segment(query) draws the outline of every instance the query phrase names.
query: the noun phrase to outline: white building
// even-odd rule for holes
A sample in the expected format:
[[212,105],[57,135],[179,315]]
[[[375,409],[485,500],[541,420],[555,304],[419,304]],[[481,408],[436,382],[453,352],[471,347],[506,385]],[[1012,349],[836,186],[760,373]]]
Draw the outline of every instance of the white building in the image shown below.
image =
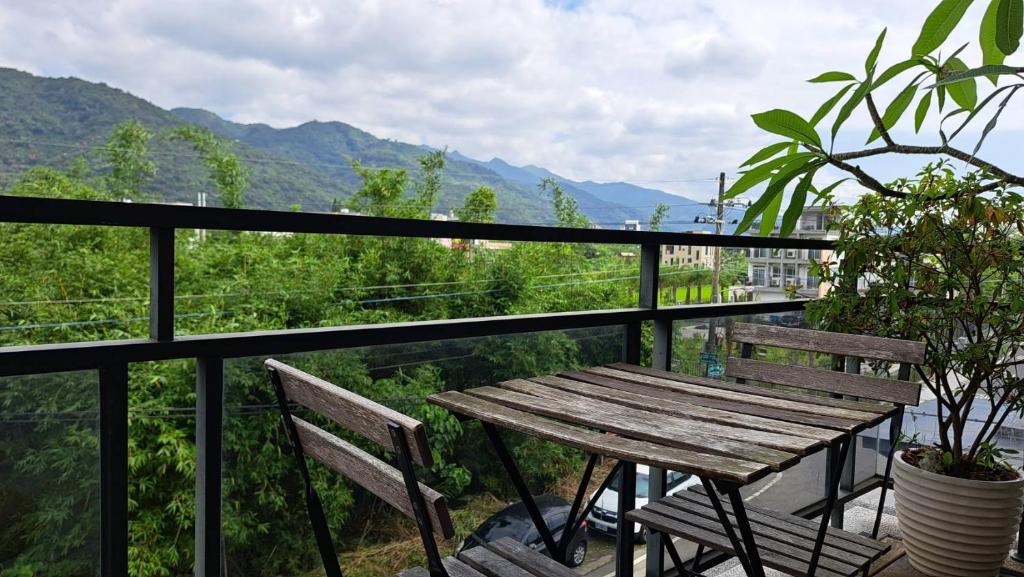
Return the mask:
[[[832,256],[832,250],[805,249],[752,248],[748,251],[748,276],[750,288],[756,300],[781,300],[787,298],[787,287],[792,287],[798,297],[816,298],[824,295],[828,288],[813,272],[811,262],[828,262]],[[837,238],[837,234],[826,230],[830,219],[822,207],[806,207],[795,229],[788,238],[800,239],[833,240]],[[779,229],[775,229],[770,236],[778,237]]]
[[624,220],[623,230],[632,231],[641,231],[641,225],[639,220]]
[[[689,245],[662,245],[661,250],[661,266],[689,266],[709,269],[714,267],[714,248],[709,246]],[[693,231],[692,234],[711,234],[706,231]]]

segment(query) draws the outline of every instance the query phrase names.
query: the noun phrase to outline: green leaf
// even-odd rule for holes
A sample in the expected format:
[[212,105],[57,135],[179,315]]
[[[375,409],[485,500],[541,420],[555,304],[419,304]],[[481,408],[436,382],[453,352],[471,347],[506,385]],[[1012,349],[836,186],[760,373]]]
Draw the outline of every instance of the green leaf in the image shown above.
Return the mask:
[[912,49],[912,55],[927,55],[940,46],[947,38],[960,21],[967,9],[971,4],[973,0],[942,0],[939,4],[928,16]]
[[[1000,0],[991,0],[982,20],[979,35],[979,42],[983,57],[982,61],[984,65],[997,65],[1002,64],[1005,58],[1005,54],[1001,51],[996,42],[997,12]],[[998,80],[996,76],[992,75],[987,77],[993,84],[997,84]]]
[[887,28],[884,28],[877,38],[874,46],[867,58],[865,62],[865,73],[871,74],[877,62],[877,59],[884,41],[887,32]]
[[812,204],[816,204],[820,200],[827,200],[832,191],[845,181],[850,180],[850,178],[843,178],[831,184],[825,188],[820,190],[812,188],[814,190],[816,197]]
[[839,71],[830,71],[821,74],[818,76],[808,80],[808,82],[815,83],[835,82],[842,81],[855,81],[856,79],[852,74]]
[[750,165],[752,166],[776,155],[791,145],[791,142],[782,142],[769,145],[761,149],[739,166],[744,167]]
[[818,122],[827,115],[850,89],[856,85],[852,84],[848,84],[839,90],[838,93],[821,105],[809,121],[812,126],[816,126]]
[[761,236],[769,236],[774,228],[776,223],[781,206],[783,195],[781,190],[772,195],[771,201],[767,206],[762,216],[759,232]]
[[919,102],[915,112],[915,133],[918,133],[926,117],[931,104],[932,92],[929,91],[923,96]]
[[[975,78],[966,78],[944,86],[948,91],[950,97],[961,107],[967,110],[972,110],[977,103],[977,88]],[[957,58],[951,58],[945,64],[943,68],[945,74],[940,78],[940,82],[948,76],[955,74],[968,71],[967,65]]]
[[793,232],[806,203],[807,193],[811,187],[814,175],[818,171],[815,169],[807,172],[794,189],[791,199],[786,211],[783,216],[783,221],[780,232],[780,236],[787,237]]
[[[820,166],[823,161],[815,161],[816,155],[809,153],[785,157],[776,160],[784,160],[779,171],[773,174],[771,180],[764,193],[744,212],[744,216],[733,234],[742,234],[751,226],[756,217],[763,213],[777,195],[781,195],[786,184],[807,169],[809,165],[816,164]],[[774,221],[778,214],[778,210],[772,218],[772,225],[774,228]]]
[[967,69],[947,74],[944,76],[932,86],[944,86],[958,83],[981,76],[989,76],[990,78],[1001,75],[1018,75],[1022,72],[1022,68],[998,64],[1000,65],[986,65],[971,69]]
[[935,89],[937,96],[937,100],[938,108],[939,112],[941,112],[945,104],[946,88],[941,86]]
[[783,157],[770,160],[747,171],[724,193],[723,199],[728,199],[735,198],[755,185],[771,177],[774,170],[800,158],[809,158],[815,156],[812,152],[801,153],[791,154]]
[[833,142],[839,130],[842,125],[849,117],[856,108],[864,99],[866,95],[870,90],[872,82],[872,75],[869,73],[867,78],[857,88],[853,93],[850,98],[841,108],[834,121],[831,133]]
[[742,218],[734,231],[734,235],[740,235],[746,232],[753,223],[755,219],[763,213],[768,205],[774,198],[770,195],[765,193],[746,210]]
[[995,21],[996,27],[995,42],[999,50],[1005,55],[1011,55],[1018,49],[1024,26],[1024,0],[1000,0]]
[[794,113],[783,109],[774,109],[768,111],[752,115],[755,124],[764,130],[800,141],[806,144],[812,144],[821,149],[820,138],[812,125],[802,118]]
[[[917,90],[918,85],[914,83],[910,83],[896,96],[886,109],[882,116],[882,125],[887,130],[891,129],[898,121],[913,100]],[[872,132],[867,142],[869,143],[880,137],[880,131],[876,128]]]
[[877,89],[883,85],[894,77],[907,70],[921,64],[920,59],[913,58],[894,64],[881,73],[873,84],[872,89]]

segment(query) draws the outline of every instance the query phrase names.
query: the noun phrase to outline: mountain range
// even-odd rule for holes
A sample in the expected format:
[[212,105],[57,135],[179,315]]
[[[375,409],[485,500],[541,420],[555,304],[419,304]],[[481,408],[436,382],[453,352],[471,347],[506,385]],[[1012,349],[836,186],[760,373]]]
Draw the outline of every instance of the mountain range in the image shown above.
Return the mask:
[[[407,168],[414,178],[425,147],[380,138],[343,122],[311,121],[291,128],[276,128],[263,124],[240,124],[198,108],[163,109],[117,88],[74,78],[46,78],[7,68],[0,68],[0,192],[12,184],[24,171],[37,165],[67,169],[79,158],[88,160],[92,175],[102,175],[105,168],[98,150],[117,123],[135,118],[157,135],[150,147],[158,169],[149,191],[157,201],[194,202],[197,193],[210,188],[205,171],[185,144],[159,136],[169,129],[187,123],[203,126],[222,137],[235,141],[234,150],[250,171],[250,186],[246,196],[246,206],[284,210],[295,204],[312,211],[328,210],[335,199],[343,199],[357,190],[362,182],[350,166],[354,159],[367,166]],[[708,212],[708,207],[688,198],[623,182],[604,183],[570,180],[539,166],[514,166],[497,157],[483,162],[450,150],[447,159],[443,190],[435,211],[444,212],[461,205],[467,193],[483,184],[496,190],[499,222],[550,224],[553,220],[550,199],[537,188],[543,178],[554,178],[578,203],[581,211],[602,228],[620,227],[625,220],[638,220],[645,225],[658,202],[671,206],[665,230],[694,230],[702,227],[693,223],[694,217]]]

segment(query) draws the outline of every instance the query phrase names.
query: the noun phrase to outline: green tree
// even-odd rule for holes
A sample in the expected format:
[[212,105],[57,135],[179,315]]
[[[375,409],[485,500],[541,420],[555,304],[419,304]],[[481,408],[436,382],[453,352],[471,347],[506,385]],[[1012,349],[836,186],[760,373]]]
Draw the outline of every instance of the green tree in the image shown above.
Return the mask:
[[655,208],[649,220],[649,230],[654,231],[660,231],[662,223],[667,216],[670,210],[669,206],[663,203],[658,203]]
[[[883,30],[865,59],[863,75],[842,71],[827,71],[813,78],[808,82],[840,84],[840,88],[808,118],[787,110],[775,109],[752,115],[755,125],[784,139],[765,147],[740,166],[744,173],[725,194],[725,199],[734,198],[757,185],[766,184],[763,195],[746,211],[736,233],[743,233],[760,216],[762,236],[771,233],[780,212],[785,190],[793,183],[791,199],[783,215],[782,235],[791,233],[810,195],[823,202],[830,202],[837,182],[821,190],[812,183],[815,173],[829,165],[844,172],[868,190],[883,197],[900,198],[911,196],[908,180],[884,184],[859,165],[857,160],[888,155],[921,155],[953,158],[979,170],[981,192],[996,190],[1005,186],[1024,187],[1024,175],[1014,174],[978,157],[979,150],[1013,97],[1024,87],[1024,66],[1004,64],[1004,60],[1019,49],[1024,15],[1024,0],[990,0],[979,26],[977,45],[982,56],[980,65],[969,66],[963,59],[965,45],[953,50],[940,51],[952,31],[958,26],[972,0],[941,0],[925,21],[908,57],[887,67],[879,68],[879,56],[887,30]],[[864,107],[873,127],[865,145],[881,139],[882,145],[842,152],[834,150],[836,137],[853,113]],[[916,98],[912,124],[918,132],[929,115],[940,116],[937,143],[923,146],[898,143],[890,132],[905,116]],[[972,149],[958,147],[955,140],[987,110],[990,115]],[[879,89],[898,77],[911,78],[881,112],[875,101]],[[816,126],[835,111],[829,133],[823,137]],[[992,86],[985,95],[978,94],[986,77]]]
[[481,186],[469,194],[466,198],[463,207],[455,209],[456,216],[462,221],[471,222],[494,223],[497,209],[497,198],[494,190],[486,186]]
[[149,143],[153,136],[138,120],[130,120],[117,125],[109,136],[102,150],[102,155],[111,168],[106,184],[115,197],[142,200],[145,196],[142,189],[156,173],[156,166],[149,155]]
[[190,143],[194,150],[210,171],[210,177],[218,191],[221,205],[226,208],[242,208],[244,204],[244,194],[248,186],[248,171],[232,151],[229,143],[217,137],[210,130],[191,125],[178,128],[171,131],[172,139],[182,140]]
[[550,193],[552,197],[553,207],[558,226],[570,228],[589,228],[592,224],[579,210],[577,201],[572,197],[566,194],[558,182],[551,178],[544,178],[538,186],[542,193]]
[[422,179],[416,184],[417,201],[422,211],[429,214],[437,202],[442,190],[442,179],[446,163],[446,148],[429,152],[417,159],[423,174]]

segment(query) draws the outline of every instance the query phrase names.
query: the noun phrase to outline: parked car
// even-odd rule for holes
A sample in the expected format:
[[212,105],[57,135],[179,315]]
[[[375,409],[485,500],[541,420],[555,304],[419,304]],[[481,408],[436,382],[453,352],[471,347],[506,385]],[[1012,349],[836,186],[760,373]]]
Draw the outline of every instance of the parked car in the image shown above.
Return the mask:
[[[496,513],[484,522],[458,546],[457,553],[506,537],[509,537],[539,552],[546,552],[547,549],[539,532],[534,525],[523,502],[517,502]],[[571,504],[558,497],[549,495],[542,495],[535,498],[538,507],[556,542],[560,540],[566,525]],[[587,552],[587,523],[585,519],[566,551],[566,558],[559,561],[571,567],[577,567],[584,562]]]
[[[618,500],[621,477],[621,471],[613,479],[605,491],[599,498],[587,519],[589,531],[614,536],[617,532],[617,522]],[[666,495],[674,494],[700,482],[699,478],[688,474],[668,470],[666,484]],[[636,509],[648,504],[649,494],[649,467],[644,465],[637,465],[636,494]],[[647,533],[646,528],[634,523],[633,527],[634,539],[640,542],[646,542]]]

